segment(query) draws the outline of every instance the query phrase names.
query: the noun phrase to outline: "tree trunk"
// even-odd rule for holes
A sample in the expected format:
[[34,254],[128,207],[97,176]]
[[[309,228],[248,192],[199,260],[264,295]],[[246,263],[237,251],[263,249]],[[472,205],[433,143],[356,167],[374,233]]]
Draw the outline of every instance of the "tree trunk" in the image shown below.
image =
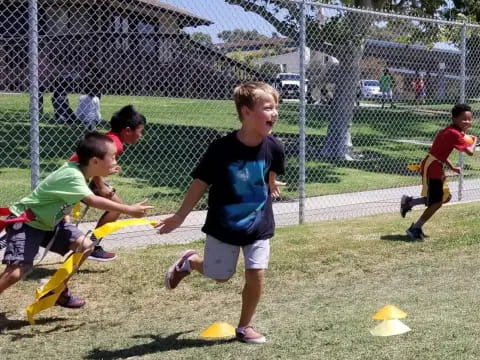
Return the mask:
[[334,97],[328,113],[329,121],[326,138],[321,153],[322,157],[345,159],[350,160],[352,147],[351,136],[351,126],[353,117],[353,113],[357,96],[360,68],[360,63],[363,53],[363,45],[360,44],[356,47],[349,50],[350,56],[343,56],[339,61],[336,72],[335,91]]
[[352,160],[351,153],[352,149],[351,132],[351,128],[355,104],[357,100],[357,94],[359,83],[360,66],[364,50],[365,39],[373,19],[366,15],[355,13],[350,13],[345,16],[342,38],[333,48],[332,54],[339,62],[335,75],[335,91],[333,100],[328,112],[329,122],[326,138],[321,153],[322,157],[341,159]]

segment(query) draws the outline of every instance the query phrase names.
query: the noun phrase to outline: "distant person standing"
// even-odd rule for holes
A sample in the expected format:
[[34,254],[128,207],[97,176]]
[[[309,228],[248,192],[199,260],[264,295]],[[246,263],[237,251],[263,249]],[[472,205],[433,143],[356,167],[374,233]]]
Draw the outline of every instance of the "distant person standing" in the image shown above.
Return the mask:
[[423,74],[419,74],[417,71],[417,77],[415,81],[414,82],[415,96],[416,104],[424,104],[425,100],[426,91],[425,87],[425,83],[424,79]]
[[393,89],[394,80],[388,69],[385,69],[384,73],[381,77],[379,81],[380,85],[380,90],[382,94],[382,108],[384,108],[385,102],[387,100],[389,101],[392,108],[395,107],[393,103],[393,92],[392,87]]
[[67,81],[59,81],[56,85],[52,95],[52,103],[54,111],[54,118],[57,123],[74,123],[76,120],[76,116],[74,112],[71,108],[69,104],[68,95],[68,91],[70,90],[70,86],[68,86]]
[[78,107],[76,111],[76,115],[80,122],[82,123],[91,131],[95,130],[96,126],[102,121],[100,110],[100,102],[101,94],[96,94],[92,92],[86,95],[80,96]]

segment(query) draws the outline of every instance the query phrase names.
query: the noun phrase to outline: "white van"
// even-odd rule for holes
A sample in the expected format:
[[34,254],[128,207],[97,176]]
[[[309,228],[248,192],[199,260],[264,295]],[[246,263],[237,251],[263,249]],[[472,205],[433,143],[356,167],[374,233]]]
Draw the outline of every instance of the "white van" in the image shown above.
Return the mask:
[[[283,99],[299,99],[300,95],[300,75],[295,73],[278,73],[275,79],[276,83],[275,86]],[[308,78],[305,81],[305,91],[308,103],[312,99],[309,92],[308,83]]]
[[360,98],[365,99],[378,99],[382,97],[382,94],[380,90],[380,84],[379,80],[370,80],[366,79],[368,80],[360,80],[359,84],[358,95]]

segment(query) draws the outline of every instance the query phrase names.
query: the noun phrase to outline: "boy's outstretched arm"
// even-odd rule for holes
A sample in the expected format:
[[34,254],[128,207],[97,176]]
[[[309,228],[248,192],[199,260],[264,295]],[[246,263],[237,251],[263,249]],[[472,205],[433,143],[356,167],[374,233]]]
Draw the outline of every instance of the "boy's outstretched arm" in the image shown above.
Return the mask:
[[133,217],[141,217],[145,216],[148,209],[152,209],[154,206],[149,206],[143,205],[148,201],[146,200],[139,203],[131,205],[124,204],[118,203],[102,197],[95,195],[91,195],[86,197],[82,200],[85,204],[91,207],[96,208],[103,210],[123,213]]
[[175,214],[171,216],[160,221],[156,227],[160,229],[157,231],[161,234],[169,233],[180,226],[191,211],[201,198],[207,189],[209,185],[203,181],[199,179],[194,179],[187,192],[180,208]]
[[287,184],[286,183],[278,181],[276,177],[278,177],[277,176],[276,172],[270,171],[268,175],[269,179],[269,186],[271,197],[276,198],[280,197],[280,186],[284,186]]

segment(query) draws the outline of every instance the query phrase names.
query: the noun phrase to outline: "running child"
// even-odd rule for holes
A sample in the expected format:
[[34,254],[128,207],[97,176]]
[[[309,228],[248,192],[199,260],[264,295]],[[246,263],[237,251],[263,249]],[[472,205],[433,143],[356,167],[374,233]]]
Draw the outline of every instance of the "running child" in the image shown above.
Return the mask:
[[165,287],[170,290],[176,288],[180,281],[194,270],[210,278],[220,282],[226,281],[234,275],[240,250],[242,250],[245,260],[245,282],[242,294],[242,308],[236,332],[237,340],[249,343],[262,343],[266,341],[265,337],[253,327],[253,317],[263,289],[265,272],[269,259],[269,240],[274,234],[274,221],[272,205],[272,195],[278,196],[280,183],[276,180],[276,175],[284,173],[284,146],[270,134],[278,118],[277,108],[279,99],[279,93],[269,85],[261,82],[247,82],[234,89],[234,100],[241,123],[241,128],[217,140],[210,145],[199,164],[192,173],[193,181],[179,210],[172,216],[161,221],[158,226],[161,234],[168,233],[180,226],[208,188],[208,209],[206,221],[202,229],[207,235],[203,258],[194,250],[186,250],[167,271],[165,279]]
[[[9,208],[11,214],[8,219],[10,223],[6,228],[7,244],[3,260],[6,267],[0,277],[0,294],[5,290],[20,280],[28,269],[33,265],[34,258],[40,246],[45,247],[52,241],[50,251],[54,252],[63,256],[70,251],[83,253],[91,251],[92,241],[84,236],[77,227],[64,221],[64,217],[69,214],[73,206],[80,201],[94,208],[122,213],[135,217],[143,217],[151,206],[145,206],[145,201],[132,205],[121,204],[93,194],[87,183],[88,179],[96,176],[103,177],[115,172],[116,164],[116,148],[111,138],[98,133],[89,133],[78,144],[76,153],[78,157],[78,163],[68,162],[40,182],[33,192]],[[74,308],[82,307],[85,303],[84,299],[71,295],[67,287],[56,303],[62,307]]]
[[444,165],[447,165],[453,172],[460,173],[461,169],[453,165],[448,158],[454,148],[471,156],[474,153],[477,142],[477,137],[473,137],[474,139],[473,143],[469,145],[464,138],[466,132],[470,127],[472,123],[472,110],[470,106],[466,104],[457,104],[452,109],[452,123],[438,133],[433,142],[429,153],[421,163],[422,185],[422,190],[421,197],[415,198],[405,195],[401,197],[400,212],[402,217],[416,205],[426,205],[427,207],[416,223],[414,223],[405,231],[410,238],[417,240],[423,240],[425,236],[422,229],[423,225],[441,208],[442,204],[448,202],[451,197],[445,176]]
[[[142,137],[143,131],[146,124],[146,120],[144,116],[135,110],[132,105],[127,105],[113,115],[110,122],[111,130],[104,135],[112,139],[116,148],[116,155],[117,157],[124,151],[124,144],[135,145]],[[91,179],[90,186],[91,190],[97,195],[111,200],[120,204],[124,203],[114,189],[103,181],[103,177],[96,176]],[[98,261],[113,261],[116,257],[116,253],[105,251],[102,246],[98,244],[90,255],[88,259]],[[107,223],[117,221],[121,212],[110,211],[106,211],[100,218],[95,228],[97,228]],[[77,162],[77,155],[75,153],[68,161]],[[94,236],[92,234],[92,240],[96,240]],[[118,172],[121,167],[117,167]]]

